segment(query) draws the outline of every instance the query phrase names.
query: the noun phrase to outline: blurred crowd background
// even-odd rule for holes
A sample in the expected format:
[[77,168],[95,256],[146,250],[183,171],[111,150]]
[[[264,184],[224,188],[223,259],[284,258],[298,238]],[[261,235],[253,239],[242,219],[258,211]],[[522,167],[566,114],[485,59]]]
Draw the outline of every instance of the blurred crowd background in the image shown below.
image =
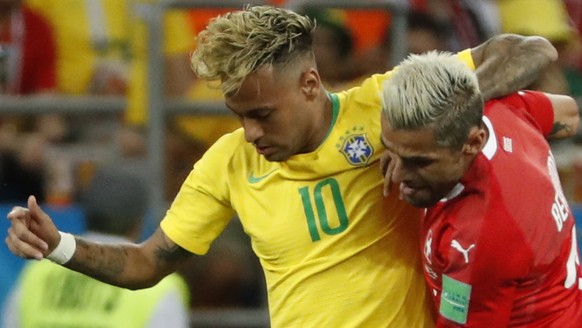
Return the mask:
[[[51,211],[61,230],[83,233],[86,229],[83,212],[79,207],[79,196],[92,179],[96,169],[107,167],[137,175],[148,184],[151,196],[160,198],[163,209],[170,202],[194,163],[218,137],[239,127],[239,122],[223,107],[220,89],[196,79],[190,68],[189,55],[196,45],[195,37],[213,16],[244,7],[245,1],[228,1],[231,7],[223,7],[220,1],[183,1],[173,7],[170,1],[138,0],[0,0],[0,205],[2,218],[12,206],[23,203],[31,193]],[[457,51],[478,45],[495,34],[508,33],[545,36],[558,48],[559,56],[550,78],[529,88],[574,96],[582,102],[582,0],[443,0],[359,1],[325,1],[326,7],[316,1],[295,1],[273,0],[261,2],[300,11],[316,19],[315,50],[319,71],[328,90],[337,91],[356,86],[367,76],[389,70],[408,53],[420,53],[431,50]],[[181,272],[191,289],[190,306],[194,312],[212,309],[263,309],[266,303],[260,267],[253,255],[249,241],[235,219],[225,234],[214,244],[208,256],[195,259]],[[579,130],[575,138],[552,144],[568,199],[579,214],[582,206],[582,134]],[[0,249],[0,303],[10,291],[23,264],[8,252],[4,243]],[[163,214],[154,207],[147,216],[141,236],[150,235]],[[152,31],[152,10],[162,8],[161,30]],[[164,104],[173,103],[184,104],[181,111],[165,111]],[[162,46],[152,52],[152,44]],[[153,128],[161,129],[157,135]]]

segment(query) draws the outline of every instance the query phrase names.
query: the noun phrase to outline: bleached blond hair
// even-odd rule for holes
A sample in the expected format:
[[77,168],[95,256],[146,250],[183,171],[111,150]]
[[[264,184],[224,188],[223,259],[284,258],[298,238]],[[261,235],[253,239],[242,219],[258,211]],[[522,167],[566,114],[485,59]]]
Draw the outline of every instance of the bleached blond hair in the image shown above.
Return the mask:
[[269,64],[284,66],[291,63],[302,55],[313,55],[312,48],[312,33],[315,27],[314,21],[287,9],[268,6],[246,6],[243,10],[231,12],[213,19],[206,28],[197,36],[197,48],[191,56],[192,69],[199,78],[209,81],[220,81],[223,94],[229,96],[236,93],[247,76],[262,67]]
[[433,51],[420,55],[411,55],[396,68],[390,78],[384,82],[381,95],[383,107],[383,112],[392,129],[400,129],[411,130],[428,127],[434,127],[437,144],[447,147],[461,147],[467,139],[470,128],[481,123],[483,112],[483,99],[480,92],[476,75],[470,68],[451,53]]

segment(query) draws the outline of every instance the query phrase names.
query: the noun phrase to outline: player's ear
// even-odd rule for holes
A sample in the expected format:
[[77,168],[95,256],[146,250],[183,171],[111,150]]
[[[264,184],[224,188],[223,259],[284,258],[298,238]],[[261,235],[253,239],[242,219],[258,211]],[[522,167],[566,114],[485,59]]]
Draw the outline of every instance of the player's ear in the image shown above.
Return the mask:
[[473,156],[479,153],[484,146],[487,140],[487,133],[485,129],[481,127],[475,126],[469,132],[467,140],[463,146],[462,153]]
[[316,98],[321,90],[320,86],[321,84],[321,79],[318,72],[315,68],[309,68],[301,74],[301,79],[300,83],[302,92],[310,99]]

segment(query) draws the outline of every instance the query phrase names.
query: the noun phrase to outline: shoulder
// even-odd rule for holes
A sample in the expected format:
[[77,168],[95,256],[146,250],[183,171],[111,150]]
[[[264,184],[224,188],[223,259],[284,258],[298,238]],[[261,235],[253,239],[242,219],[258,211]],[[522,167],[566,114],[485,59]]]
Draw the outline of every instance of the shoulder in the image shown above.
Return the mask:
[[343,91],[332,94],[336,95],[339,102],[340,109],[340,113],[344,112],[343,108],[349,108],[349,113],[369,111],[375,115],[381,111],[381,92],[383,87],[383,83],[392,75],[392,70],[383,74],[376,74],[361,80],[359,84]]
[[194,164],[194,172],[197,177],[206,176],[213,181],[220,179],[226,181],[230,175],[233,168],[238,172],[246,170],[250,164],[261,160],[261,156],[257,152],[253,146],[245,140],[243,128],[239,128],[233,132],[225,134],[216,141],[204,154],[201,159]]

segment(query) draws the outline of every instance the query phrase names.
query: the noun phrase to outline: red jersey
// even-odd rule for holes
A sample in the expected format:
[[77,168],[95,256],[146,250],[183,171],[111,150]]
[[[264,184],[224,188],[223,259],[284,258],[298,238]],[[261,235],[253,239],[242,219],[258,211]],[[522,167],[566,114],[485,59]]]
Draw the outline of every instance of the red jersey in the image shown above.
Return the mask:
[[56,54],[55,43],[52,30],[43,17],[23,5],[22,10],[11,13],[9,28],[0,34],[0,46],[6,49],[8,56],[5,60],[7,79],[6,92],[12,94],[29,94],[53,90],[56,86]]
[[447,197],[428,210],[423,220],[421,243],[425,276],[437,306],[439,327],[457,326],[474,327],[582,327],[582,293],[580,289],[582,273],[579,262],[574,219],[561,188],[554,159],[544,136],[550,134],[553,124],[553,111],[551,103],[541,92],[519,92],[508,97],[487,102],[484,111],[484,121],[489,131],[489,137],[486,145],[459,183]]

